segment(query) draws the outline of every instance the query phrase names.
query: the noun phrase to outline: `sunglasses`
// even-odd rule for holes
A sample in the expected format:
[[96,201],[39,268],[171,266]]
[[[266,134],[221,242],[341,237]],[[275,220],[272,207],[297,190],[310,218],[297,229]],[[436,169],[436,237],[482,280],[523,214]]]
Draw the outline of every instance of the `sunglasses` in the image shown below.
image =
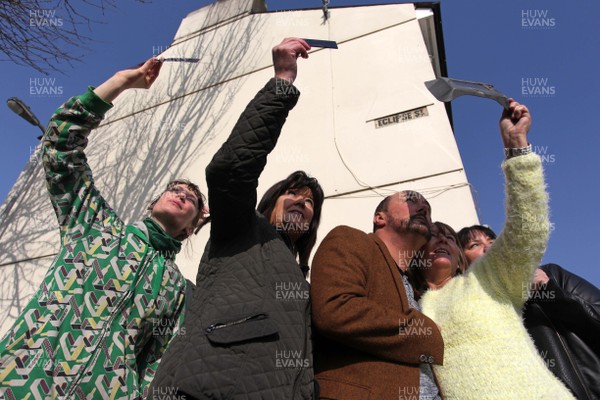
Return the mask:
[[188,191],[180,187],[173,187],[168,189],[167,188],[167,192],[173,193],[177,196],[181,196],[183,194],[186,201],[188,201],[196,205],[196,207],[199,207],[199,201],[197,197],[195,195]]

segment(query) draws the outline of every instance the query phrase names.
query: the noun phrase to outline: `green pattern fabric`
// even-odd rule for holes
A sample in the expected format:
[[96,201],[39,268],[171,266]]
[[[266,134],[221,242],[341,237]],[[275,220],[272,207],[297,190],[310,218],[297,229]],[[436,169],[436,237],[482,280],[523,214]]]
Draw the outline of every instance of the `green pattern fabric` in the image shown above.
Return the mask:
[[41,285],[13,326],[0,341],[0,399],[136,399],[145,397],[162,355],[172,338],[180,332],[179,327],[183,319],[185,280],[173,261],[173,251],[161,251],[153,247],[143,224],[125,225],[109,206],[96,188],[84,152],[90,130],[98,126],[104,114],[111,106],[95,95],[90,87],[84,95],[72,98],[54,113],[43,140],[43,153],[47,187],[60,227],[61,247]]

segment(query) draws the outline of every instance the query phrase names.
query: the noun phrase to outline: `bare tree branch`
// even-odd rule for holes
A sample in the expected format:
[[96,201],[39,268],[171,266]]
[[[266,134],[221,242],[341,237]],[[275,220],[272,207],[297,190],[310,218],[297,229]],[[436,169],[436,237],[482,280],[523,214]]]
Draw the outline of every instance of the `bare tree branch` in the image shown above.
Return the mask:
[[[62,72],[59,68],[61,63],[66,63],[72,66],[73,62],[81,59],[85,51],[89,51],[88,44],[93,40],[81,32],[82,26],[86,26],[88,32],[93,24],[104,23],[90,16],[106,16],[108,11],[116,9],[117,5],[116,0],[0,0],[0,61],[9,61],[21,65],[29,66],[46,75],[51,71]],[[148,0],[135,0],[141,3],[148,3]]]

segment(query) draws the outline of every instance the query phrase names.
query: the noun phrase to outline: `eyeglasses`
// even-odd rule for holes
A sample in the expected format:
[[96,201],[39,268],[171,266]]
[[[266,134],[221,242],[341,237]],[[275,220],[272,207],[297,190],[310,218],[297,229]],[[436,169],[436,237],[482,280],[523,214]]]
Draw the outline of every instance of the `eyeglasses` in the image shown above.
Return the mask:
[[184,196],[185,200],[190,202],[196,206],[197,208],[198,206],[198,199],[195,195],[180,187],[173,187],[169,189],[167,189],[167,193],[168,192],[174,193],[177,196],[181,197],[182,193]]

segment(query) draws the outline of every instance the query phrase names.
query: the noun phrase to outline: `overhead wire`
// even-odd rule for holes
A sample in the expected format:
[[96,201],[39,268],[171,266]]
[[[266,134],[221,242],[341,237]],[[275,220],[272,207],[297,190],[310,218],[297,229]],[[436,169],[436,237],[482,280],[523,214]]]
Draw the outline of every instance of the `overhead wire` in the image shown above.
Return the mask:
[[[361,179],[357,175],[348,164],[345,159],[340,148],[337,138],[337,128],[335,106],[335,89],[333,67],[333,52],[328,52],[330,60],[331,101],[332,117],[333,139],[334,145],[339,158],[344,167],[350,174],[356,183],[362,188],[372,191],[376,195],[358,195],[354,194],[340,195],[333,197],[338,199],[359,198],[382,197],[398,192],[390,188],[373,187]],[[423,189],[419,190],[426,198],[434,198],[439,196],[449,190],[455,189],[466,186],[471,186],[469,182],[464,183],[448,185],[435,188]],[[327,20],[331,17],[327,7],[329,0],[323,0],[324,19]],[[328,23],[328,38],[331,39],[331,27]],[[427,197],[428,192],[433,194]]]
[[[337,130],[336,120],[335,103],[334,98],[335,100],[334,90],[335,86],[334,82],[333,63],[333,59],[332,52],[328,52],[330,60],[330,70],[331,92],[332,123],[333,127],[333,139],[336,151],[340,160],[344,166],[348,171],[359,186],[363,188],[371,190],[375,193],[381,197],[385,197],[382,193],[378,192],[375,188],[362,181],[352,170],[346,162],[342,154],[338,143],[336,134]],[[331,38],[331,27],[328,23],[328,38]],[[329,12],[328,15],[329,18]]]

